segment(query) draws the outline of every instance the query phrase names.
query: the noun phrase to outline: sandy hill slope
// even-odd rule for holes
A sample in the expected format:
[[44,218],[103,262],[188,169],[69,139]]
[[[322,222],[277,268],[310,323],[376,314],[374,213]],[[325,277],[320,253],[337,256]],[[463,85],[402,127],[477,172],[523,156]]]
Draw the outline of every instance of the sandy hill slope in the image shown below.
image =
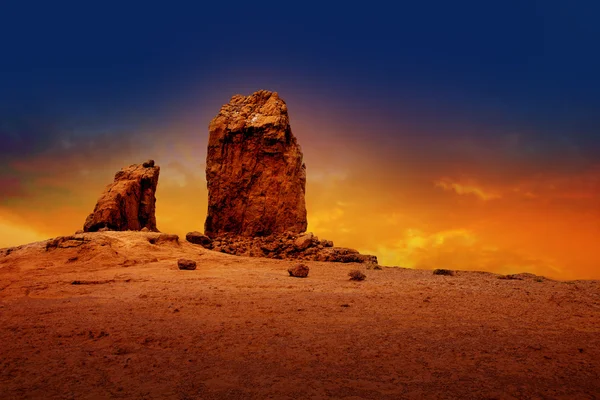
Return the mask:
[[[600,284],[596,281],[559,282],[528,275],[509,281],[491,273],[459,272],[454,276],[436,276],[431,271],[394,268],[368,269],[365,265],[311,262],[308,279],[288,277],[287,270],[294,262],[232,256],[213,252],[164,234],[135,232],[86,233],[0,251],[0,398],[89,399],[123,398],[146,399],[303,399],[307,398],[372,399],[472,398],[519,399],[600,399]],[[177,258],[191,258],[198,263],[195,271],[182,271],[177,268]],[[364,282],[349,281],[348,271],[359,268],[368,276]]]

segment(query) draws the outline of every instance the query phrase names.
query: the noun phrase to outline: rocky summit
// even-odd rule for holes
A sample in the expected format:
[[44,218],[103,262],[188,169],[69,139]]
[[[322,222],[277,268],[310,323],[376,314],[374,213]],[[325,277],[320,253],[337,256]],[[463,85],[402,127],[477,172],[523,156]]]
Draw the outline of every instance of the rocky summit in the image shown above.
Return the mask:
[[114,177],[114,182],[105,188],[93,211],[87,218],[84,225],[84,231],[91,232],[102,230],[111,230],[118,231],[146,229],[152,231],[157,231],[155,213],[155,205],[156,201],[155,194],[159,177],[160,167],[155,165],[154,160],[149,160],[141,164],[134,164],[121,169]]
[[287,232],[300,233],[306,231],[307,223],[305,203],[305,191],[306,173],[301,149],[291,130],[286,103],[274,92],[262,90],[248,96],[236,95],[231,98],[230,102],[222,107],[219,113],[210,123],[206,170],[206,176],[209,196],[205,232],[208,237],[215,238],[226,234],[247,237],[260,237]]

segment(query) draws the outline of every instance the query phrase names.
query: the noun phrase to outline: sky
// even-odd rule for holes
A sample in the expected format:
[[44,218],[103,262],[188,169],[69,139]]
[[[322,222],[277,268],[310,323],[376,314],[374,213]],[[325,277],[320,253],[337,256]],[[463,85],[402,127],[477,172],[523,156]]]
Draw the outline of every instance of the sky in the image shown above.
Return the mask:
[[49,2],[4,1],[0,18],[0,248],[72,233],[81,227],[103,189],[121,167],[153,158],[162,169],[157,192],[157,227],[162,231],[183,234],[193,230],[202,231],[208,206],[204,172],[209,122],[234,94],[248,94],[261,89],[276,91],[287,102],[293,132],[302,147],[307,168],[307,202],[309,231],[336,244],[379,256],[380,264],[414,268],[445,268],[506,273],[528,272],[558,279],[600,279],[600,100],[599,3],[592,1],[427,1],[413,2],[371,2],[352,5],[347,2],[243,2],[182,4]]

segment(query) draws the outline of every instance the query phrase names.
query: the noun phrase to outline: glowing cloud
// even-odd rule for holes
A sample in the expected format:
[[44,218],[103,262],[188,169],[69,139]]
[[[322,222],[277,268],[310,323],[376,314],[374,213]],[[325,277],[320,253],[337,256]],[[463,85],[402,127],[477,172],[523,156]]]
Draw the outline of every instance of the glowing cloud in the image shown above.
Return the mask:
[[403,267],[428,269],[441,268],[447,268],[461,270],[491,271],[506,274],[526,271],[549,276],[564,276],[565,272],[557,264],[554,259],[533,257],[513,249],[499,248],[487,244],[471,231],[464,229],[458,229],[429,233],[416,229],[406,229],[394,243],[379,246],[371,251],[378,255],[381,262],[385,265],[395,265]]
[[44,240],[48,238],[45,235],[41,234],[26,226],[20,226],[5,220],[0,219],[0,243],[2,243],[2,247],[9,247]]
[[460,195],[474,195],[482,200],[487,201],[500,198],[500,195],[479,187],[472,183],[461,183],[453,181],[448,178],[443,178],[434,182],[435,187],[438,187],[448,191],[453,191]]

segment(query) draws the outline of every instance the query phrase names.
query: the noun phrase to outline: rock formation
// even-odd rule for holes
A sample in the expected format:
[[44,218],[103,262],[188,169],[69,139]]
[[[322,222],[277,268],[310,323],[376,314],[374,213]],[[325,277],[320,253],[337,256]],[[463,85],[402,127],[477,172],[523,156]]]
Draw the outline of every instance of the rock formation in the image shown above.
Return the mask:
[[291,130],[286,104],[276,93],[262,90],[248,96],[236,95],[231,98],[230,102],[222,107],[218,115],[210,122],[206,174],[209,197],[207,218],[205,224],[205,234],[213,239],[226,234],[249,237],[258,237],[287,232],[300,233],[306,230],[305,186],[306,176],[302,152]]
[[151,231],[157,231],[155,215],[155,194],[159,175],[160,167],[155,165],[152,159],[140,165],[131,165],[122,169],[115,175],[114,182],[107,187],[100,197],[93,211],[87,218],[84,225],[84,232],[93,232],[101,230],[113,230],[117,231],[132,230],[139,230],[146,228]]
[[233,235],[223,235],[212,241],[201,241],[196,239],[195,232],[190,232],[186,237],[189,242],[200,245],[211,250],[240,256],[261,257],[277,259],[287,259],[321,261],[349,263],[353,262],[371,264],[377,264],[377,256],[360,254],[357,250],[339,247],[333,247],[333,242],[326,240],[321,240],[311,233],[297,234],[290,232],[262,237],[250,238]]
[[306,168],[302,161],[303,156],[300,147],[291,131],[286,103],[276,93],[262,90],[249,96],[235,95],[209,124],[209,140],[206,167],[206,174],[209,198],[204,236],[198,232],[189,232],[186,237],[187,241],[217,251],[230,254],[255,257],[377,264],[377,257],[369,255],[363,255],[352,249],[333,247],[333,242],[319,239],[311,233],[305,233],[307,226],[305,198]]

